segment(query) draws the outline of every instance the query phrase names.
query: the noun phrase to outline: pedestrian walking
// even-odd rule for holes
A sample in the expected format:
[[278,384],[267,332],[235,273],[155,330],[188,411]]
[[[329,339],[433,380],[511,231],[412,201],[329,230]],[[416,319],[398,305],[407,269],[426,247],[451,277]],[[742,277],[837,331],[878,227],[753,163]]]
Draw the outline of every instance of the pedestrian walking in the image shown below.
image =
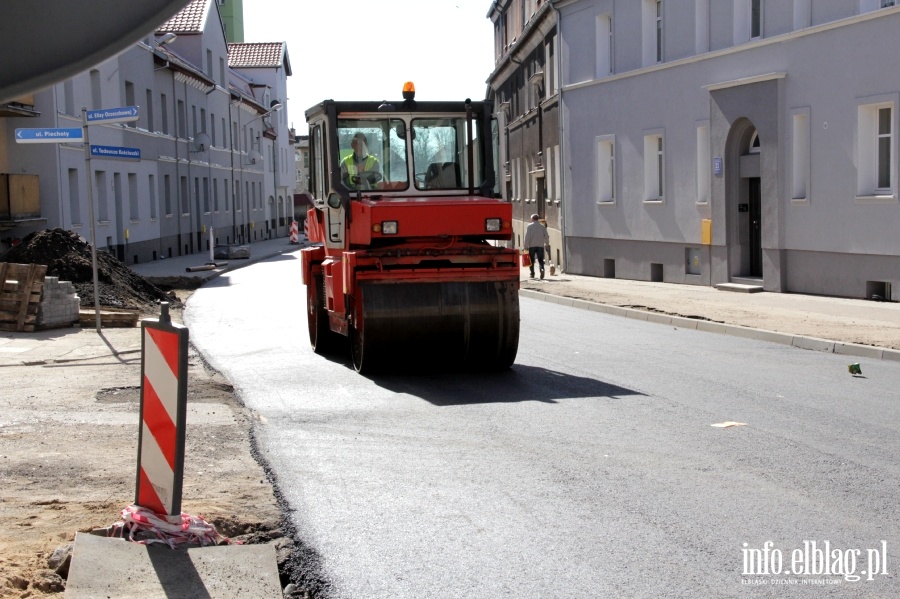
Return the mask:
[[540,279],[543,279],[545,275],[544,262],[544,247],[549,244],[549,235],[546,227],[540,223],[538,214],[531,215],[531,223],[527,226],[524,238],[524,246],[528,251],[531,262],[530,269],[530,277],[534,279],[535,273],[535,261],[539,264]]

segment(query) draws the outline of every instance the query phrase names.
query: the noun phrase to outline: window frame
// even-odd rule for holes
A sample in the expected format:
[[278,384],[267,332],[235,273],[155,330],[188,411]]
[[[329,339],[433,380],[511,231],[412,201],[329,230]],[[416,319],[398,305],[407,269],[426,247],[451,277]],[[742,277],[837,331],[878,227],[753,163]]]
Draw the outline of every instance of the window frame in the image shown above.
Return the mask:
[[666,187],[665,182],[665,136],[663,128],[645,131],[643,138],[644,142],[643,146],[644,150],[643,162],[644,166],[644,179],[643,202],[647,204],[664,204]]
[[595,140],[596,154],[595,159],[597,176],[596,187],[597,199],[595,203],[599,206],[615,205],[617,201],[616,160],[616,146],[614,134],[597,136]]
[[[897,203],[898,199],[896,159],[898,155],[898,128],[897,110],[899,93],[882,95],[858,99],[857,110],[856,155],[857,185],[855,203]],[[889,154],[887,161],[889,169],[889,187],[879,186],[879,140],[885,137],[889,140],[888,146]],[[879,112],[884,109],[891,109],[888,133],[879,133]]]

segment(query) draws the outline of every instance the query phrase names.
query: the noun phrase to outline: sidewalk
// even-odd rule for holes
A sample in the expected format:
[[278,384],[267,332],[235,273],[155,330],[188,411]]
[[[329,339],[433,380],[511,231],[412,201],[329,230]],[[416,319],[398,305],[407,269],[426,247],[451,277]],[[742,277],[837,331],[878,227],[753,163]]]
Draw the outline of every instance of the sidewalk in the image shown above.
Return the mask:
[[529,279],[525,269],[520,296],[681,327],[752,338],[808,349],[861,357],[900,361],[900,303],[782,293],[744,293],[720,290],[712,287],[599,278],[565,274],[549,276],[542,281]]
[[211,270],[199,270],[192,272],[188,272],[188,268],[204,267],[210,263],[208,251],[132,265],[128,266],[133,271],[153,282],[164,281],[184,277],[190,279],[196,279],[198,286],[203,281],[216,277],[225,272],[264,260],[273,256],[298,250],[306,245],[301,233],[301,244],[290,244],[287,237],[283,237],[267,240],[257,241],[243,246],[250,248],[250,257],[225,260],[214,259],[216,267]]

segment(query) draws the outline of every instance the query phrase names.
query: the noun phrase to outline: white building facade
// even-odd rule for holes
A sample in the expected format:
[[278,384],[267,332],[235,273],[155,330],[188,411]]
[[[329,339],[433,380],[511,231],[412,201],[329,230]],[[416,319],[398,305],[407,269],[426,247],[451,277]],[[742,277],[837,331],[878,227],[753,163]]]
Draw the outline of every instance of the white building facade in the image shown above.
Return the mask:
[[[179,255],[208,252],[211,245],[242,243],[288,234],[284,218],[289,201],[285,192],[293,174],[293,152],[287,126],[286,78],[291,72],[285,44],[277,44],[284,59],[280,67],[247,71],[229,66],[231,60],[216,2],[212,0],[195,0],[151,35],[121,54],[51,88],[34,94],[34,110],[40,116],[7,118],[4,123],[0,172],[30,174],[37,178],[40,197],[39,215],[8,215],[0,233],[0,249],[36,230],[61,227],[91,239],[89,198],[93,198],[96,245],[130,264]],[[90,125],[90,145],[127,148],[131,158],[119,159],[95,155],[87,162],[83,143],[15,144],[15,128],[81,128],[83,110],[138,106],[139,118],[132,122]],[[279,180],[279,170],[290,174]]]
[[900,99],[900,71],[888,57],[900,53],[900,9],[883,0],[560,0],[553,3],[559,15],[564,225],[567,272],[598,276],[707,285],[732,282],[756,284],[770,291],[900,299],[900,209],[898,185],[898,103]]

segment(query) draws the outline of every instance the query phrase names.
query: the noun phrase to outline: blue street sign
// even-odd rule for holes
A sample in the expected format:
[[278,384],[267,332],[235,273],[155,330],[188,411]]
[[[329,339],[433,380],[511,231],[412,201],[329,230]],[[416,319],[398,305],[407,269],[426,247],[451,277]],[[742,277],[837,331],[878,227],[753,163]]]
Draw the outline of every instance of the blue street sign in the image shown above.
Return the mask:
[[110,146],[91,145],[91,157],[133,160],[139,161],[141,158],[141,153],[139,148],[133,148]]
[[126,106],[128,107],[110,108],[86,111],[86,120],[88,124],[99,124],[104,123],[108,124],[134,121],[139,119],[139,110],[137,106]]
[[83,142],[83,128],[19,128],[15,130],[15,139],[16,143],[50,143]]

